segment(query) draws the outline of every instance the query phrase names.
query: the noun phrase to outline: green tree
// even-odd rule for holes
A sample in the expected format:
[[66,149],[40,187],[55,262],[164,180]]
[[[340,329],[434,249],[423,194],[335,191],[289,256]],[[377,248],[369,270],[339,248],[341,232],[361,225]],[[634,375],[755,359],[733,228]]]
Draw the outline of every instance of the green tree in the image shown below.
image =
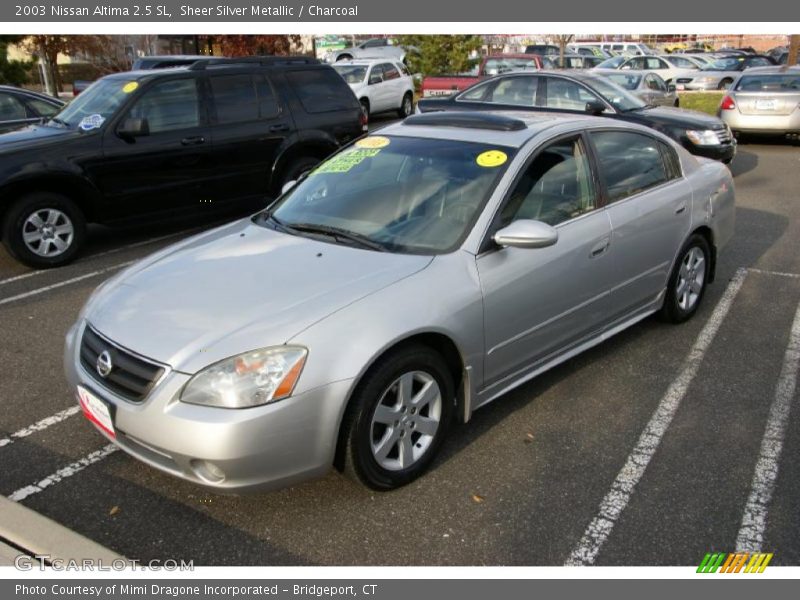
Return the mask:
[[8,59],[8,46],[19,42],[23,36],[2,35],[0,38],[0,84],[21,85],[27,82],[28,76],[28,70],[31,66],[30,62]]
[[481,37],[476,35],[404,35],[397,37],[397,43],[407,49],[406,62],[412,73],[419,73],[423,76],[453,74],[468,72],[477,64],[479,58],[471,58],[472,54],[481,48],[483,41]]

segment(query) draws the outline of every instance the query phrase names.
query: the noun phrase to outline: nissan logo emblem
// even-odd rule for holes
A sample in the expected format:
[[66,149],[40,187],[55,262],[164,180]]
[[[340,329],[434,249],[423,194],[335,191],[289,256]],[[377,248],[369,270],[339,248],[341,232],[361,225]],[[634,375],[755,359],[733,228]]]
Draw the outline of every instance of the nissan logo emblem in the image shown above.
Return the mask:
[[104,351],[98,355],[96,363],[96,369],[99,375],[104,378],[108,376],[112,369],[113,365],[111,357],[109,351]]

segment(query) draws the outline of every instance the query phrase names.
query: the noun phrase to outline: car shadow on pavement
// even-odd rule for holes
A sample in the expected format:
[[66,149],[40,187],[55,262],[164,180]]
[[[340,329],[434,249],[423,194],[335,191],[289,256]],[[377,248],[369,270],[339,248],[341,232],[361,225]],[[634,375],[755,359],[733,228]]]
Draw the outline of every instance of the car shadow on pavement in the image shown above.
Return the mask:
[[729,166],[732,174],[735,178],[743,174],[753,170],[758,166],[759,158],[757,154],[743,150],[740,145],[736,155],[736,156]]

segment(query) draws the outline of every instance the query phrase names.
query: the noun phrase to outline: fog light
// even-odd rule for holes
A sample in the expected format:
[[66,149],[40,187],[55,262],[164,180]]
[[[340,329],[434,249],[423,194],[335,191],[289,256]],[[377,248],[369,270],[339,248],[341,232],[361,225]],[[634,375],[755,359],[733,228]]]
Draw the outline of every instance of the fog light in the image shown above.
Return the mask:
[[201,479],[210,483],[218,484],[225,480],[225,474],[220,467],[208,461],[194,459],[190,461],[190,465],[196,475]]

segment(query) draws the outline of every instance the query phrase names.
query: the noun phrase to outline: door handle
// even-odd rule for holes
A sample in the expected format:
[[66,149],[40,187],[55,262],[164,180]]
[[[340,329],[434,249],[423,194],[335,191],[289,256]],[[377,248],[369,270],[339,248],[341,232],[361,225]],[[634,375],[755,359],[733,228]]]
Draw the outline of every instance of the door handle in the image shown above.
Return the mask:
[[284,123],[285,124],[278,124],[272,125],[269,127],[269,131],[274,133],[279,132],[285,132],[289,131],[289,127],[288,125]]
[[685,211],[687,207],[685,203],[675,210],[675,214],[681,214]]
[[202,136],[191,136],[182,139],[181,144],[185,146],[202,144],[205,142],[205,138]]
[[603,254],[608,248],[610,244],[610,237],[602,239],[599,243],[592,247],[590,254],[590,258],[594,258]]

